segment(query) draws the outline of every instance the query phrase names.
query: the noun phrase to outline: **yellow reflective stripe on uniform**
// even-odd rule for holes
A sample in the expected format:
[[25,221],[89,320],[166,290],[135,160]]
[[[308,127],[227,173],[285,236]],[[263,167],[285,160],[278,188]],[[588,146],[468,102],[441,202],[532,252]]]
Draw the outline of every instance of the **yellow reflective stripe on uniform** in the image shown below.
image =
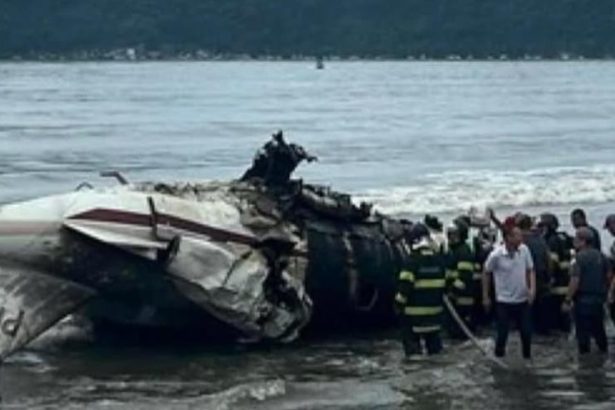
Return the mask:
[[564,286],[562,287],[556,287],[551,289],[551,294],[556,295],[561,295],[559,296],[566,295],[567,295],[568,289],[569,288]]
[[395,297],[395,301],[400,303],[402,304],[406,304],[407,302],[407,298],[403,295],[401,293],[397,293]]
[[550,256],[551,260],[557,263],[560,259],[558,254],[554,252],[550,252]]
[[444,308],[440,306],[436,307],[423,307],[409,306],[404,309],[404,314],[412,316],[431,316],[436,315],[442,313],[443,309]]
[[446,278],[451,279],[459,278],[458,277],[459,275],[457,271],[456,270],[452,270],[448,269],[447,271],[446,269]]
[[475,263],[474,266],[474,270],[479,271],[481,270],[481,264],[477,263]]
[[439,325],[434,325],[436,326],[413,326],[412,328],[413,332],[418,333],[428,333],[440,331],[440,329],[441,329]]
[[472,280],[482,280],[482,274],[480,273],[475,273],[472,278],[474,279]]
[[568,261],[563,261],[559,263],[560,270],[561,269],[569,269],[570,267],[570,262]]
[[413,273],[409,271],[405,271],[405,270],[400,272],[399,280],[405,281],[414,282],[415,278]]
[[473,271],[474,270],[474,266],[473,263],[469,262],[466,262],[462,261],[457,264],[457,270]]
[[434,252],[430,250],[422,249],[420,252],[421,255],[425,255],[427,256],[434,255]]
[[415,289],[431,289],[444,288],[446,285],[445,279],[420,279],[415,282]]
[[455,299],[457,304],[461,306],[473,306],[474,304],[474,299],[471,297],[458,297]]
[[461,280],[457,279],[453,282],[453,286],[457,289],[459,290],[463,290],[466,288],[465,284]]

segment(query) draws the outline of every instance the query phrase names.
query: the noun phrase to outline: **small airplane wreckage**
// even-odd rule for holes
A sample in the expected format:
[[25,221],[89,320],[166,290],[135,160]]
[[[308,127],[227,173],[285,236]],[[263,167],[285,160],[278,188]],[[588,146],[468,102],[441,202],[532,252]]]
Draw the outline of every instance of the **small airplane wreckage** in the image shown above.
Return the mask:
[[395,320],[392,308],[397,273],[406,250],[403,238],[408,230],[404,223],[372,212],[370,204],[353,205],[350,196],[291,179],[292,172],[303,161],[316,160],[298,145],[286,143],[280,131],[258,152],[251,167],[240,179],[225,183],[144,183],[130,184],[117,173],[105,174],[118,177],[119,186],[97,189],[83,183],[75,192],[0,206],[0,359],[6,358],[65,317],[74,313],[84,314],[94,325],[162,330],[186,337],[287,341],[297,338],[303,327],[332,330],[380,326]]

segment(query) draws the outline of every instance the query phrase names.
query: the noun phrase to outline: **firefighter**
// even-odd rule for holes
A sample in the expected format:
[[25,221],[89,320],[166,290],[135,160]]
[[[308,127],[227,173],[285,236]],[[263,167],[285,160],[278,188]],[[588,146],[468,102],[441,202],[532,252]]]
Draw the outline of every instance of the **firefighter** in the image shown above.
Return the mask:
[[493,249],[497,242],[497,237],[498,233],[497,229],[490,226],[481,226],[477,233],[472,239],[475,264],[474,271],[475,269],[473,287],[475,292],[474,297],[475,303],[473,313],[476,326],[484,326],[489,325],[492,319],[492,312],[485,312],[482,301],[482,273],[485,261]]
[[552,281],[552,266],[550,262],[550,250],[548,245],[540,230],[539,230],[530,216],[520,212],[516,217],[516,226],[521,229],[524,244],[528,247],[532,257],[536,281],[536,295],[532,308],[534,330],[539,334],[545,335],[549,333],[551,326],[548,315],[548,300],[550,296],[549,288]]
[[[467,326],[473,330],[476,322],[474,316],[475,294],[479,291],[475,288],[479,283],[474,280],[475,268],[475,260],[474,255],[470,247],[467,243],[468,235],[468,227],[461,219],[457,219],[447,229],[448,248],[446,256],[447,262],[447,279],[450,281],[460,280],[461,285],[453,288],[451,296],[454,305],[459,315]],[[450,321],[449,327],[449,331],[452,337],[459,338],[464,338],[464,333],[454,321]]]
[[444,252],[445,248],[446,239],[445,235],[443,231],[443,225],[441,221],[435,216],[427,214],[424,218],[423,222],[426,227],[430,233],[432,239],[440,248],[441,252]]
[[428,228],[421,223],[413,225],[411,232],[411,248],[410,253],[399,276],[398,292],[395,297],[397,308],[401,315],[402,335],[403,346],[406,357],[422,353],[422,341],[429,355],[436,354],[442,351],[442,343],[440,334],[444,309],[443,298],[446,287],[446,267],[444,256],[440,251],[439,245],[431,238]]
[[540,226],[543,230],[543,234],[549,248],[552,277],[550,285],[549,294],[547,298],[548,320],[550,328],[565,332],[569,332],[571,327],[570,316],[568,313],[562,311],[561,307],[565,299],[567,293],[570,277],[569,273],[573,250],[573,240],[567,233],[558,231],[559,225],[558,218],[553,214],[549,213],[545,213],[540,216]]

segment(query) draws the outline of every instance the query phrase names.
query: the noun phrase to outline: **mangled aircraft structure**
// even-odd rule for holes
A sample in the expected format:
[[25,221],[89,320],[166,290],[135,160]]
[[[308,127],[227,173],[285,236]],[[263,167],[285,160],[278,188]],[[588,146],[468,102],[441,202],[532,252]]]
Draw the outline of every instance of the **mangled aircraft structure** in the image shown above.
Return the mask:
[[350,196],[291,179],[291,173],[304,160],[316,160],[299,146],[287,143],[280,132],[258,152],[250,169],[239,179],[228,183],[182,184],[148,183],[129,184],[120,177],[122,184],[97,190],[87,184],[70,193],[0,206],[0,358],[5,358],[66,316],[78,312],[85,315],[96,325],[112,325],[169,330],[174,333],[216,339],[220,337],[290,341],[305,327],[317,329],[373,326],[391,322],[395,279],[404,252],[403,237],[406,230],[401,222],[379,215],[368,204],[353,205]]

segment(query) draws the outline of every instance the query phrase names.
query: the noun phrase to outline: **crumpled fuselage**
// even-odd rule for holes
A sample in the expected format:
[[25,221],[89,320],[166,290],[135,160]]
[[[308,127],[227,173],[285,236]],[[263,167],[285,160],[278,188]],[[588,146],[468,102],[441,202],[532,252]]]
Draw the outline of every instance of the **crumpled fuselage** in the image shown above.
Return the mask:
[[[94,318],[129,325],[187,328],[206,333],[221,324],[253,339],[291,340],[310,319],[311,301],[304,289],[302,278],[287,271],[276,272],[276,281],[267,280],[272,272],[271,260],[267,259],[259,237],[273,225],[266,216],[250,215],[254,206],[232,190],[228,184],[211,185],[199,190],[186,188],[163,192],[154,183],[93,190],[83,190],[0,207],[0,345],[0,356],[4,356],[28,342],[61,318],[82,307]],[[276,226],[292,235],[290,226]]]

